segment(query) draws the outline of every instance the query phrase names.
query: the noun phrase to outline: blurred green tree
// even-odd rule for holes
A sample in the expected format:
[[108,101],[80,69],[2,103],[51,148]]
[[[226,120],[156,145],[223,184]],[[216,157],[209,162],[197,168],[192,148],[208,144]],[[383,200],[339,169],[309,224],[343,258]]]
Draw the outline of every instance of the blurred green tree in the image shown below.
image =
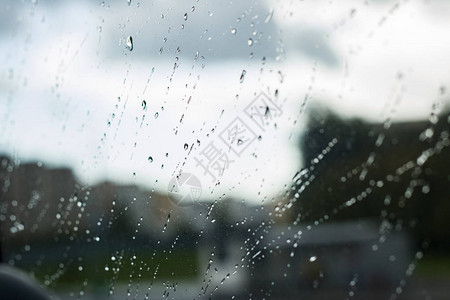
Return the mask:
[[[358,119],[345,119],[330,111],[323,109],[315,109],[310,112],[307,128],[300,141],[300,148],[303,158],[303,166],[307,171],[298,179],[296,192],[301,191],[299,198],[295,203],[293,219],[306,223],[327,220],[354,220],[366,218],[373,218],[389,221],[398,230],[406,229],[412,233],[417,243],[428,242],[432,248],[443,250],[450,248],[450,153],[449,127],[450,115],[448,111],[437,116],[432,116],[430,120],[398,123],[371,123]],[[335,146],[329,147],[330,141]]]

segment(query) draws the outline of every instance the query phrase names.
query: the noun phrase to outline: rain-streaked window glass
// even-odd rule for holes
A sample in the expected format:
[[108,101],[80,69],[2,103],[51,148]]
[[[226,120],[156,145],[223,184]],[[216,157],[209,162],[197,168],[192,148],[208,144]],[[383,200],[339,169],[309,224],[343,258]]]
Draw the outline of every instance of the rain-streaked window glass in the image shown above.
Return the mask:
[[3,0],[0,9],[0,298],[41,299],[216,299],[447,299],[450,285],[450,33],[450,3],[442,0],[283,1],[279,0],[193,1],[100,0],[93,1]]

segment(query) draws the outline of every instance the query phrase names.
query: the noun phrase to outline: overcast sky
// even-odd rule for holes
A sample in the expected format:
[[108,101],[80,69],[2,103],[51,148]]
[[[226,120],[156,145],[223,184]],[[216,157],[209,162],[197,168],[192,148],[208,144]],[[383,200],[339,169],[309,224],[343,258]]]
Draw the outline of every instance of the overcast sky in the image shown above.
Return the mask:
[[[0,150],[23,160],[40,160],[51,165],[65,165],[73,168],[80,179],[89,184],[108,179],[123,183],[136,183],[165,192],[170,179],[181,170],[195,174],[200,180],[204,189],[203,196],[243,195],[249,200],[261,201],[282,189],[300,167],[298,136],[308,116],[298,112],[307,94],[306,108],[320,103],[346,116],[355,116],[378,122],[390,117],[396,120],[427,119],[434,101],[447,102],[446,98],[439,98],[439,88],[449,84],[450,72],[450,4],[446,1],[210,1],[132,1],[129,6],[126,1],[40,1],[2,1],[0,7]],[[230,163],[217,186],[197,163],[211,144],[227,155]],[[257,137],[238,155],[224,143],[222,134],[238,117]],[[246,113],[246,109],[261,92],[268,96],[278,110],[266,128],[259,127]],[[134,43],[132,51],[126,48],[129,35]]]

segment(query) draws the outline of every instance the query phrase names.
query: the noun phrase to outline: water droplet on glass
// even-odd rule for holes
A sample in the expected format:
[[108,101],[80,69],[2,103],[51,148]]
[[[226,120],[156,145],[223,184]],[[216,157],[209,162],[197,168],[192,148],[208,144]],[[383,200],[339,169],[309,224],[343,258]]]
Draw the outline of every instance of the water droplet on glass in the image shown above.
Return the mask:
[[188,145],[186,142],[184,145],[184,150],[187,150],[189,146]]
[[188,18],[188,14],[186,12],[184,15],[184,20],[187,20]]
[[192,6],[191,10],[192,12],[195,11],[195,6]]
[[243,70],[240,77],[240,83],[244,83],[243,82],[245,78],[246,72],[246,70]]
[[154,115],[155,119],[158,118],[159,114],[157,111]]
[[309,259],[310,262],[313,262],[317,260],[317,256],[311,256]]
[[147,103],[146,102],[144,99],[141,104],[141,105],[143,108],[144,111],[146,108]]
[[253,44],[253,40],[254,39],[250,38],[248,40],[248,46],[252,46]]
[[131,5],[131,1],[133,0],[127,0],[128,7],[129,6]]
[[267,24],[268,23],[269,23],[273,16],[274,11],[272,8],[269,13],[268,13],[264,22]]
[[231,32],[233,35],[236,34],[237,30],[234,28],[230,30],[232,31]]
[[153,160],[152,156],[150,156],[149,155],[148,160],[151,164],[153,161]]
[[128,36],[127,39],[126,44],[126,48],[130,51],[134,50],[133,49],[133,41],[131,36]]

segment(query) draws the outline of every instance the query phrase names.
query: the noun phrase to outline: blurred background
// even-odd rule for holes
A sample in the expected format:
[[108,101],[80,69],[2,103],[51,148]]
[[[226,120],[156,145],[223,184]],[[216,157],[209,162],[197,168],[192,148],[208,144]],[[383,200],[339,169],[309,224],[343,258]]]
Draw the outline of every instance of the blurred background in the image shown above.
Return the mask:
[[450,150],[450,68],[449,3],[442,0],[416,1],[227,1],[25,1],[0,2],[0,263],[22,270],[55,297],[63,299],[408,299],[446,299],[450,278]]

